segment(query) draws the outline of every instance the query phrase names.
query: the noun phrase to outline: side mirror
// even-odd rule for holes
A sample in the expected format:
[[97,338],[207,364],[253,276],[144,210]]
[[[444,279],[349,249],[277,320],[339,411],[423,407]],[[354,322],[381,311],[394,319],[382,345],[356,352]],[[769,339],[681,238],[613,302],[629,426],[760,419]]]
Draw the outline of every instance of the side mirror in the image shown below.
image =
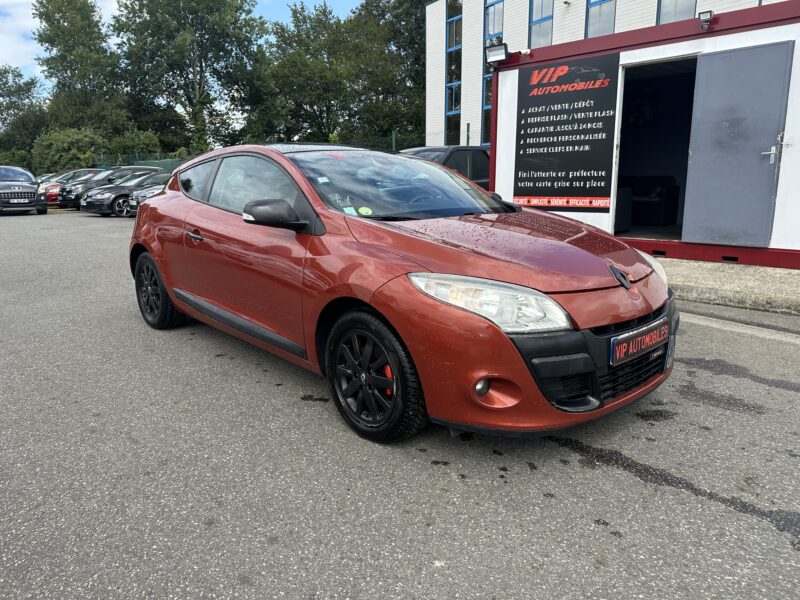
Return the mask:
[[242,219],[247,223],[287,229],[300,232],[306,230],[309,224],[307,220],[301,220],[290,203],[285,200],[279,199],[265,199],[263,200],[254,200],[245,205],[242,215]]

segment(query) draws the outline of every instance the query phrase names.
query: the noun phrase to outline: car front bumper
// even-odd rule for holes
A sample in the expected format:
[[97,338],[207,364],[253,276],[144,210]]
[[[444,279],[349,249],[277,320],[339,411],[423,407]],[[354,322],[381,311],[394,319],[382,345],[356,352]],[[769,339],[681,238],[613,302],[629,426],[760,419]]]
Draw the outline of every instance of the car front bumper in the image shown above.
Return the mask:
[[47,201],[36,198],[22,203],[12,203],[7,200],[0,200],[0,212],[21,212],[47,208]]
[[113,214],[112,199],[97,200],[90,198],[84,198],[80,200],[80,210],[97,214],[105,214],[109,215]]
[[[419,375],[430,420],[460,429],[501,432],[508,434],[534,434],[574,426],[617,410],[654,391],[671,373],[679,314],[671,295],[657,276],[651,274],[633,295],[621,287],[577,294],[552,295],[571,315],[577,326],[573,331],[509,336],[483,317],[447,305],[418,292],[405,277],[398,277],[380,288],[371,299],[374,307],[386,316],[408,346]],[[612,338],[666,318],[670,326],[668,342],[627,363],[612,368],[609,359]],[[483,380],[489,380],[489,391],[481,396],[475,386]]]

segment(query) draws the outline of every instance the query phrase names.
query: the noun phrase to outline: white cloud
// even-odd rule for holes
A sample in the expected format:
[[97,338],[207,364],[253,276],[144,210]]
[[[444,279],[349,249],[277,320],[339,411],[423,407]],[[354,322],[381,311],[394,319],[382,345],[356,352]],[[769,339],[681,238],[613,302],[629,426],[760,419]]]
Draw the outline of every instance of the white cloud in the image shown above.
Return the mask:
[[[33,37],[33,32],[38,26],[38,21],[33,17],[31,2],[23,0],[0,0],[0,63],[6,63],[21,69],[28,75],[34,74],[41,75],[40,69],[35,58],[41,53],[41,49]],[[117,10],[117,0],[98,0],[97,3],[104,21],[108,22]]]

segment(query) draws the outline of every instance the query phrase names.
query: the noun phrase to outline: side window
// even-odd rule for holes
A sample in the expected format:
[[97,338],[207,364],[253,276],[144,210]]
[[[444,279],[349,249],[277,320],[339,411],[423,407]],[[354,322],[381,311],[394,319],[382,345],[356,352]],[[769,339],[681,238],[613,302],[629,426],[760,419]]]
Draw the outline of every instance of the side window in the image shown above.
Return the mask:
[[191,198],[198,200],[203,198],[215,161],[212,160],[187,169],[180,173],[179,178],[181,187],[184,193]]
[[286,200],[295,208],[302,193],[292,178],[279,167],[270,161],[253,156],[232,156],[224,159],[215,178],[209,198],[209,203],[220,208],[240,213],[248,202],[255,200],[274,199]]
[[469,151],[465,150],[457,150],[452,153],[445,163],[446,166],[456,171],[465,177],[469,177],[468,167]]
[[485,180],[489,178],[489,158],[487,152],[484,150],[478,150],[471,153],[472,164],[471,173],[471,180]]

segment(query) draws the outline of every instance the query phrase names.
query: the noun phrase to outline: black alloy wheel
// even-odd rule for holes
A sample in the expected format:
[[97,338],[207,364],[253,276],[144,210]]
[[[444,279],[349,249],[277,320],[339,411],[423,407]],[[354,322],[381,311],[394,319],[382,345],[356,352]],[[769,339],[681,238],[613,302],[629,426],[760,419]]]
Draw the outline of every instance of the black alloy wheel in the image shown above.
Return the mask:
[[336,387],[339,398],[350,415],[367,427],[375,427],[384,424],[392,414],[397,390],[397,382],[389,364],[388,352],[375,337],[366,331],[352,330],[339,342],[336,352]]
[[326,373],[337,408],[348,424],[361,436],[379,442],[391,442],[400,440],[419,432],[428,422],[421,388],[415,367],[407,350],[398,336],[377,316],[366,311],[358,310],[346,314],[335,324],[328,341],[326,357]]
[[122,196],[114,199],[112,206],[113,206],[114,215],[118,217],[127,217],[130,211],[129,205],[129,201],[127,197]]
[[137,260],[135,271],[135,282],[137,301],[141,313],[147,324],[156,329],[166,329],[182,324],[185,319],[185,315],[179,312],[170,299],[154,261],[148,253],[143,253]]

